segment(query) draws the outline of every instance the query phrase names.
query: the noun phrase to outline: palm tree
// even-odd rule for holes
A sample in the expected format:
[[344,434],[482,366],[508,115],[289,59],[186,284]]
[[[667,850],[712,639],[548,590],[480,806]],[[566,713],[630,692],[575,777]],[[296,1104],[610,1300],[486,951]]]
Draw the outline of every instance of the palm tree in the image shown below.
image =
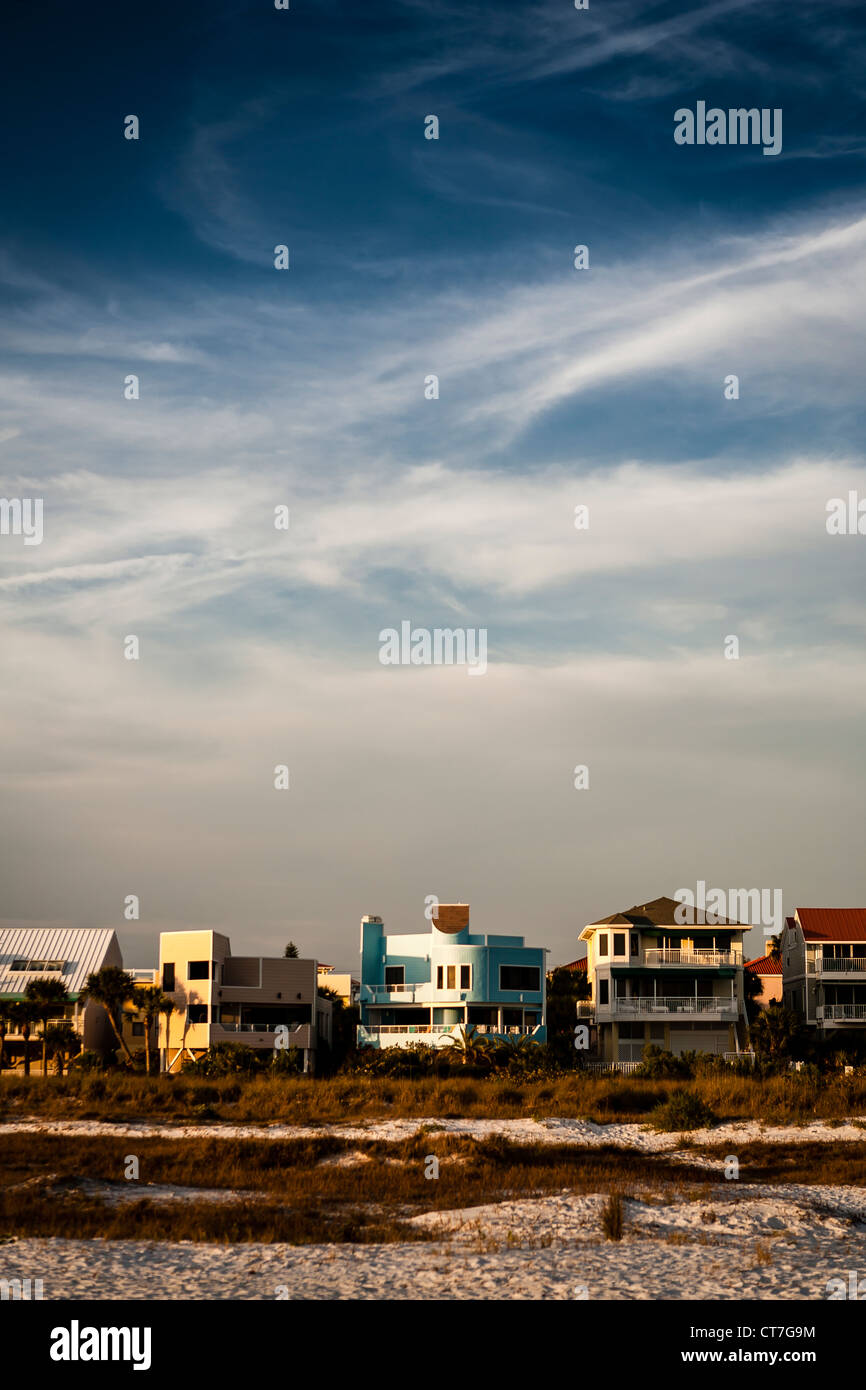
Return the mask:
[[48,1019],[63,1011],[69,1000],[69,994],[63,982],[56,979],[30,980],[25,988],[25,997],[35,1005],[38,1017],[42,1024],[42,1074],[47,1076],[48,1064]]
[[154,1023],[159,1017],[160,1013],[164,1011],[164,1005],[167,1001],[169,1007],[168,1014],[173,1010],[173,1001],[169,1000],[158,985],[150,985],[136,989],[134,1003],[137,1011],[144,1016],[145,1030],[146,1075],[151,1075],[151,1052],[150,1047],[151,1031]]
[[30,999],[11,1003],[8,1007],[9,1016],[16,1030],[20,1033],[23,1042],[24,1071],[25,1077],[30,1075],[29,1039],[31,1035],[32,1026],[39,1016],[37,1008]]
[[158,1011],[165,1016],[166,1024],[166,1071],[169,1067],[170,1033],[170,1024],[173,1013],[175,1010],[175,1002],[169,995],[163,995]]
[[117,1023],[117,1018],[126,1003],[134,999],[135,993],[135,984],[133,976],[116,966],[104,966],[98,971],[88,975],[82,996],[102,1005],[108,1016],[111,1026],[128,1062],[132,1065],[132,1055]]
[[51,1028],[48,1032],[47,1042],[49,1050],[54,1058],[58,1075],[62,1076],[64,1072],[64,1062],[80,1050],[81,1040],[74,1027],[68,1022],[64,1022]]
[[480,1037],[473,1025],[460,1024],[445,1039],[446,1043],[460,1059],[463,1066],[489,1062],[489,1056],[487,1040]]
[[5,1047],[6,1039],[10,1017],[10,1001],[0,998],[0,1071],[5,1065]]

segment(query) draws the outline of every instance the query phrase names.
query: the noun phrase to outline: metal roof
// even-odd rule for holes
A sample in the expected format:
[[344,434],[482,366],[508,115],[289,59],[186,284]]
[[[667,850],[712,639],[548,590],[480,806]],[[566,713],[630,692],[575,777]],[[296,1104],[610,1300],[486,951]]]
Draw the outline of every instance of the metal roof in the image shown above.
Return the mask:
[[795,913],[807,941],[837,940],[842,941],[856,941],[866,939],[866,908],[798,908]]
[[[122,965],[122,958],[115,932],[111,929],[51,927],[0,928],[0,996],[21,996],[30,980],[55,979],[62,981],[70,995],[75,997],[83,990],[87,976],[106,965]],[[62,971],[12,971],[10,967],[15,960],[62,960],[64,964]]]

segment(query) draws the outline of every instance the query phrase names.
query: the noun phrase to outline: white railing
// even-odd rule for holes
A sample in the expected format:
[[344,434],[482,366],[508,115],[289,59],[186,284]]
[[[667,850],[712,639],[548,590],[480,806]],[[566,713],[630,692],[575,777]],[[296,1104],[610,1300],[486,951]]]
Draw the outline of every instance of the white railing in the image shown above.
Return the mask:
[[359,1034],[371,1038],[386,1035],[432,1034],[439,1035],[449,1034],[460,1028],[467,1027],[470,1034],[474,1032],[482,1036],[531,1036],[537,1032],[540,1025],[521,1026],[511,1025],[477,1025],[470,1022],[467,1026],[461,1023],[445,1025],[413,1024],[383,1025],[375,1027],[359,1026]]
[[726,997],[649,997],[631,998],[618,996],[613,999],[613,1012],[620,1016],[678,1015],[719,1014],[729,1014],[736,1016],[738,1009],[737,999]]
[[[828,1004],[823,1006],[823,1016],[825,1020],[850,1020],[861,1021],[866,1020],[866,1003],[854,1003],[852,1004]],[[820,1007],[817,1012],[820,1018]]]
[[592,1018],[595,1014],[595,1005],[591,1003],[584,1003],[586,1002],[577,1004],[577,1018]]
[[[311,1028],[311,1023],[295,1023],[286,1025],[276,1024],[272,1026],[263,1024],[213,1022],[213,1026],[224,1032],[248,1032],[264,1034],[276,1032],[277,1028],[286,1027],[289,1033],[297,1032],[303,1028]],[[192,1024],[189,1026],[194,1027],[199,1025]]]
[[681,965],[704,966],[738,965],[742,963],[742,956],[740,952],[730,950],[659,948],[646,948],[644,952],[646,965]]
[[807,965],[808,973],[820,973],[831,974],[852,972],[857,973],[866,973],[866,957],[830,957],[817,954],[813,957],[807,958]]

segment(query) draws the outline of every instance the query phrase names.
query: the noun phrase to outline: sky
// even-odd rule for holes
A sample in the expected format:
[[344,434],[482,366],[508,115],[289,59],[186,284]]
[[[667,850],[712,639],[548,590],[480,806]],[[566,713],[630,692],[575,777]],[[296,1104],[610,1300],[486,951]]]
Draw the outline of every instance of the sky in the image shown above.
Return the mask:
[[[557,962],[575,959],[585,923],[685,887],[782,889],[784,909],[866,903],[863,808],[866,695],[866,535],[827,533],[827,502],[866,492],[862,326],[866,304],[866,18],[858,0],[803,7],[767,0],[463,3],[252,0],[74,6],[51,0],[8,16],[0,85],[4,146],[0,246],[0,498],[43,499],[43,542],[0,534],[0,920],[116,928],[128,967],[155,964],[159,930],[213,927],[240,953],[281,953],[285,941],[344,970],[357,967],[360,916],[376,912],[393,932],[425,931],[425,899],[470,902],[473,931],[522,934]],[[382,665],[380,632],[401,625],[487,631],[488,667]],[[782,111],[782,146],[676,144],[675,112],[698,105]]]

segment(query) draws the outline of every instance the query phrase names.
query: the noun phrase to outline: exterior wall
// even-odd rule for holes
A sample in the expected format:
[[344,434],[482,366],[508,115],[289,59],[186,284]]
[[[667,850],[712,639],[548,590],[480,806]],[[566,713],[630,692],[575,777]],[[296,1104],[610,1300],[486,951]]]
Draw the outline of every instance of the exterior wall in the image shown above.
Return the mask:
[[641,1061],[644,1046],[651,1044],[674,1053],[693,1050],[716,1053],[735,1052],[745,1045],[745,1004],[742,959],[743,926],[638,926],[630,922],[590,924],[580,936],[587,943],[588,973],[592,989],[591,1015],[598,1027],[598,1048],[601,1060],[608,1062]]
[[319,988],[325,988],[333,991],[341,998],[346,1006],[351,1006],[355,1001],[358,991],[358,984],[351,974],[338,972],[332,970],[326,971],[319,968],[317,982]]
[[845,1030],[866,1032],[866,957],[859,955],[864,949],[864,939],[854,931],[849,940],[808,938],[805,933],[796,911],[793,919],[788,920],[782,939],[783,985],[782,1003],[793,1010],[805,1026],[827,1035]]
[[[361,925],[361,976],[359,1044],[376,1046],[403,1045],[411,1041],[445,1043],[449,1030],[461,1024],[473,1024],[481,1031],[497,1034],[520,1028],[538,1041],[546,1041],[546,999],[545,950],[525,947],[523,937],[472,935],[468,929],[446,932],[433,926],[428,934],[387,935],[380,918],[364,918]],[[538,975],[538,989],[504,988],[499,972],[508,965],[534,968]],[[461,983],[461,967],[469,967],[469,982]],[[449,986],[449,966],[453,971],[453,983]]]
[[[160,1046],[168,1055],[163,1064],[173,1071],[179,1068],[185,1056],[202,1054],[213,1044],[226,1043],[273,1050],[278,1037],[277,1027],[288,1026],[288,1043],[303,1052],[305,1069],[311,1068],[320,1030],[326,1037],[330,1029],[330,1004],[317,998],[317,962],[307,959],[232,956],[228,938],[214,931],[163,933],[160,939],[160,982],[164,991],[175,1000],[176,1013],[171,1017],[168,1038],[165,1018],[160,1023]],[[208,979],[189,978],[191,962],[209,961]],[[192,1021],[189,1016],[190,1006],[207,1008],[206,1021]],[[165,964],[174,963],[174,991],[166,990]]]

